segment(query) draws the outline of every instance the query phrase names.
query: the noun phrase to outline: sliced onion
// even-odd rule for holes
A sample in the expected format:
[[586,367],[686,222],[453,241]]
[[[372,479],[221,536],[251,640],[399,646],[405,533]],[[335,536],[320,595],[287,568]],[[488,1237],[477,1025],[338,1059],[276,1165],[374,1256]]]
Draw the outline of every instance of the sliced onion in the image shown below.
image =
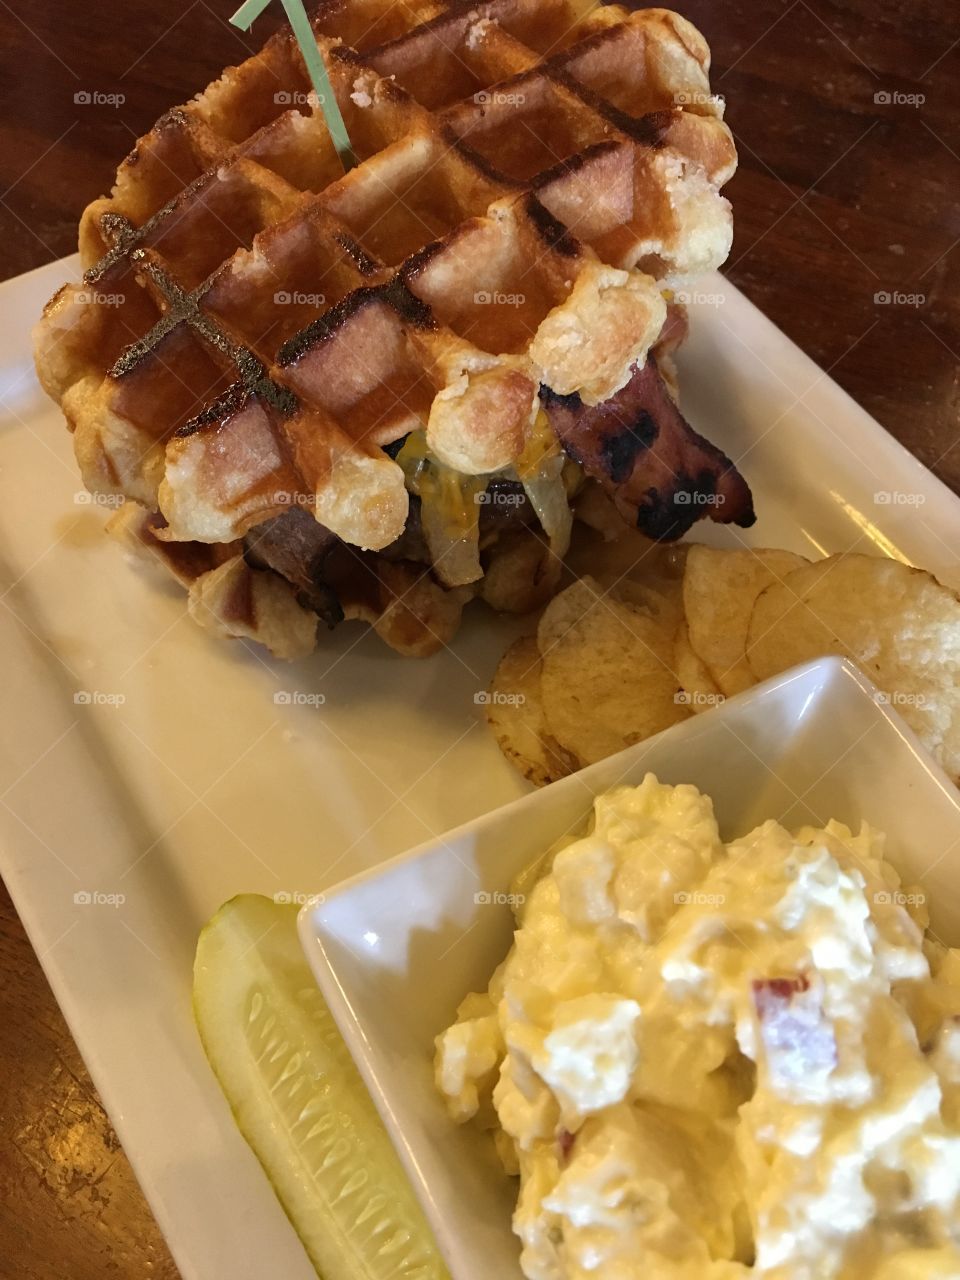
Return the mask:
[[450,587],[460,586],[479,580],[483,575],[479,551],[479,505],[476,499],[486,486],[486,478],[465,476],[432,460],[418,478],[421,501],[421,525],[435,574],[441,582]]
[[[428,451],[422,431],[410,434],[396,460],[404,472],[408,488],[421,498],[421,526],[436,577],[446,586],[455,587],[478,581],[484,575],[480,561],[478,496],[486,490],[490,476],[468,476],[439,463]],[[556,556],[562,558],[569,548],[572,520],[563,473],[566,458],[548,424],[544,414],[525,456],[506,476],[520,481]]]
[[421,499],[421,528],[429,553],[434,574],[445,586],[453,587],[468,584],[482,577],[479,555],[479,507],[475,496],[485,487],[486,481],[460,474],[438,462],[429,451],[423,430],[410,433],[396,459],[404,474],[407,488]]
[[528,498],[550,542],[551,551],[560,559],[565,555],[569,547],[573,519],[562,474],[564,463],[563,453],[543,459],[537,473],[520,478]]

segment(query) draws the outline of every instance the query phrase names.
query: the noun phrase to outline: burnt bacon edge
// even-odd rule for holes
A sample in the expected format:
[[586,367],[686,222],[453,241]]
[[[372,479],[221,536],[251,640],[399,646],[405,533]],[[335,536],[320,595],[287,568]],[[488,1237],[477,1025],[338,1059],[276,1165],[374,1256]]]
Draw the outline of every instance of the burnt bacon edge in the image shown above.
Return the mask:
[[651,447],[658,437],[659,428],[648,410],[641,409],[627,431],[606,437],[602,442],[601,451],[608,472],[614,484],[622,485],[630,478],[641,454]]
[[[691,428],[668,393],[652,353],[622,390],[597,406],[585,406],[579,394],[559,395],[543,383],[540,389],[542,405],[565,452],[606,490],[629,525],[656,541],[672,541],[682,537],[709,510],[711,519],[748,528],[756,521],[750,489],[727,454]],[[702,453],[704,464],[699,470],[675,469],[663,463],[671,473],[672,484],[660,487],[642,485],[643,460],[669,427],[688,457],[694,451]],[[717,497],[725,480],[734,487],[729,514],[724,514],[724,504],[709,501]],[[616,396],[639,400],[618,420],[614,417]],[[577,439],[577,429],[586,423],[587,441]],[[685,503],[676,499],[681,492],[687,495]]]

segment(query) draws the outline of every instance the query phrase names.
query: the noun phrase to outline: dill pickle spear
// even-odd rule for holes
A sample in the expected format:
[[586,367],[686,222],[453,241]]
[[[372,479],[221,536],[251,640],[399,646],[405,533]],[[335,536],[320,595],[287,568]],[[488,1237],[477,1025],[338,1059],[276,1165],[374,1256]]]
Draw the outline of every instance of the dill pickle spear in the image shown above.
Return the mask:
[[196,953],[193,994],[194,1013],[204,1048],[242,1134],[256,1155],[321,1280],[448,1280],[447,1272],[392,1144],[301,952],[296,929],[297,907],[246,894],[227,902],[202,930]]

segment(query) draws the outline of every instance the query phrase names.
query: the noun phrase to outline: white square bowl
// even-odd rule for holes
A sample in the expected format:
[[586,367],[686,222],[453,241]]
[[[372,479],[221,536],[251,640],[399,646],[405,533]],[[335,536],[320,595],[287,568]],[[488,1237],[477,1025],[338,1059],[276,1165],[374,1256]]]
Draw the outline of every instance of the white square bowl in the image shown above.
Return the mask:
[[453,1021],[458,1004],[469,991],[483,990],[511,944],[513,918],[509,906],[496,902],[516,875],[560,836],[583,826],[595,795],[621,783],[639,783],[648,770],[669,783],[691,782],[713,798],[723,838],[740,836],[768,817],[792,827],[837,818],[856,828],[863,818],[888,834],[888,858],[907,881],[925,886],[935,934],[953,943],[960,940],[960,794],[858,670],[834,657],[800,667],[605,761],[493,812],[334,890],[300,915],[301,938],[314,972],[410,1175],[455,1280],[519,1277],[518,1246],[510,1225],[518,1185],[499,1169],[488,1137],[452,1122],[433,1086],[433,1038]]

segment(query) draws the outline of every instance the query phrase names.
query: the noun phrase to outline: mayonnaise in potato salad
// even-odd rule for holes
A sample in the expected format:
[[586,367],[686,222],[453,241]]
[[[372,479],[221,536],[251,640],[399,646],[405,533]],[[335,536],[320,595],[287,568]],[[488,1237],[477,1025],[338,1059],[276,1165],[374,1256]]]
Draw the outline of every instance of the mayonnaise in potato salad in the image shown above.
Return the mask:
[[467,996],[452,1027],[437,1040],[436,1077],[454,1118],[491,1126],[507,1169],[521,1176],[514,1228],[522,1241],[522,1271],[532,1280],[743,1280],[754,1275],[782,1280],[941,1280],[960,1277],[960,954],[926,938],[922,896],[903,892],[896,874],[883,859],[883,836],[865,826],[857,836],[839,822],[791,833],[771,820],[732,844],[722,843],[710,800],[691,786],[665,786],[649,774],[639,787],[622,787],[596,799],[592,832],[562,847],[525,902],[513,947],[485,993]]

